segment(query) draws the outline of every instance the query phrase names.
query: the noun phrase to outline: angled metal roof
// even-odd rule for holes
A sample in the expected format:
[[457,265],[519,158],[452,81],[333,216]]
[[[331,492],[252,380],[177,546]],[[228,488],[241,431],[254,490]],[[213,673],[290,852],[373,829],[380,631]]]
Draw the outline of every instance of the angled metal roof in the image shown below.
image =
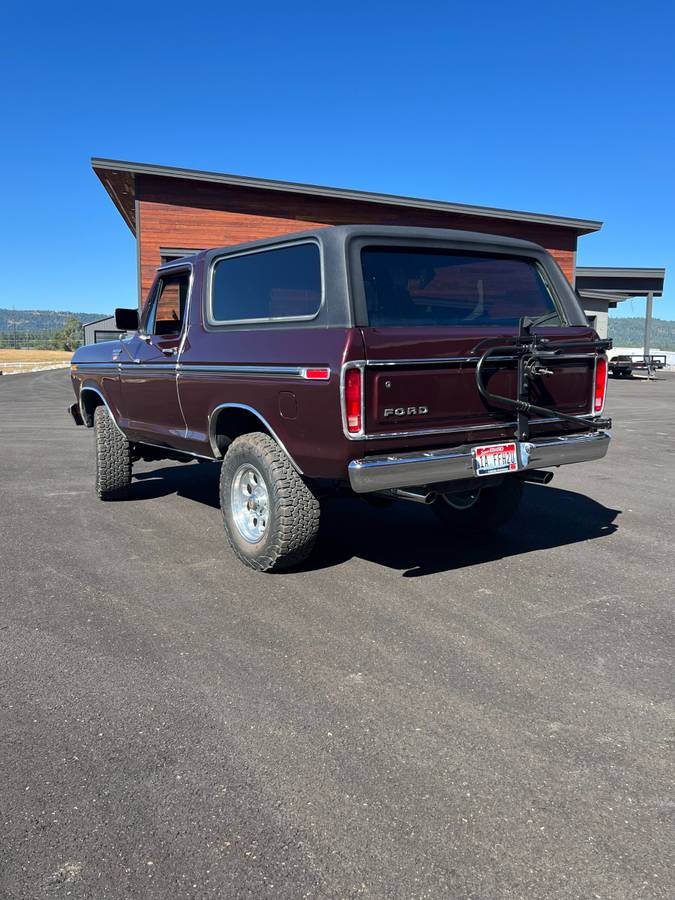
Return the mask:
[[82,323],[82,327],[90,326],[91,325],[98,324],[102,322],[110,320],[114,320],[115,318],[114,314],[108,315],[100,317],[96,319],[87,321]]
[[634,297],[646,296],[650,291],[655,297],[662,296],[666,272],[665,268],[619,267],[578,267],[576,269],[576,288],[583,296],[596,297],[600,300],[603,296],[618,301]]
[[577,266],[577,274],[598,278],[623,278],[630,277],[658,278],[665,279],[666,268],[623,267],[587,267]]
[[545,214],[446,202],[442,201],[275,180],[125,161],[94,157],[91,161],[91,165],[132,230],[135,230],[134,214],[129,202],[134,192],[133,179],[134,175],[148,175],[254,189],[368,203],[438,211],[460,215],[540,224],[573,230],[580,235],[599,230],[603,226],[601,221],[557,216]]

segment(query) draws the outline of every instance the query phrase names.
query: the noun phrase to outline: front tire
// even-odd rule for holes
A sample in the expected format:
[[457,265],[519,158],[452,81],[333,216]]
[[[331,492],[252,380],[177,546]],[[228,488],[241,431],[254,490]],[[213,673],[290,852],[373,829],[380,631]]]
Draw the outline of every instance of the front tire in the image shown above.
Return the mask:
[[310,488],[292,465],[286,453],[269,435],[262,433],[250,433],[237,438],[226,452],[221,471],[220,486],[220,499],[226,534],[231,547],[238,559],[250,568],[265,572],[279,571],[299,564],[307,558],[313,549],[318,533],[320,513],[319,502]]
[[498,486],[486,488],[477,485],[474,491],[456,495],[440,495],[430,507],[443,524],[459,531],[466,529],[473,530],[495,530],[506,524],[517,512],[522,498],[523,482],[518,477],[506,477]]
[[131,446],[114,422],[106,407],[101,405],[95,409],[94,420],[96,467],[95,490],[100,500],[107,501],[125,500],[129,496],[132,469]]

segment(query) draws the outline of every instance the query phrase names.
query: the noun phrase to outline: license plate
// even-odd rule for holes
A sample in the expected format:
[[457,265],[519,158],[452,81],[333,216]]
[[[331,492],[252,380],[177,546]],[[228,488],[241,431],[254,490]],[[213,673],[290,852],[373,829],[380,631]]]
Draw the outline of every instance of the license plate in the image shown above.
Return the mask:
[[476,447],[472,449],[475,475],[482,476],[500,473],[517,471],[518,467],[517,456],[517,445],[515,441],[508,443]]

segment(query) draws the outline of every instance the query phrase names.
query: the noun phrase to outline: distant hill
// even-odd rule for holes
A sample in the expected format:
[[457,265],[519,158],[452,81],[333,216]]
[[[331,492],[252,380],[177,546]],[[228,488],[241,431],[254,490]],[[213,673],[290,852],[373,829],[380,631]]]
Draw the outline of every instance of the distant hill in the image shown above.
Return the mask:
[[[644,320],[640,318],[626,317],[609,317],[608,336],[613,339],[615,346],[620,347],[637,347],[642,346],[644,337]],[[658,348],[662,350],[675,350],[675,321],[653,318],[652,323],[651,342],[652,348]]]
[[[67,318],[73,314],[82,324],[104,317],[108,313],[82,313],[63,311],[41,310],[13,310],[0,307],[0,332],[6,332],[15,329],[21,332],[52,332],[63,327]],[[644,334],[644,320],[636,317],[609,317],[609,337],[613,338],[615,345],[625,347],[641,346]],[[652,322],[652,346],[664,350],[675,350],[675,321],[654,318]]]
[[82,313],[63,311],[41,310],[14,310],[0,307],[0,332],[16,329],[21,332],[29,332],[54,331],[62,328],[69,316],[74,315],[82,324],[104,317],[105,313]]

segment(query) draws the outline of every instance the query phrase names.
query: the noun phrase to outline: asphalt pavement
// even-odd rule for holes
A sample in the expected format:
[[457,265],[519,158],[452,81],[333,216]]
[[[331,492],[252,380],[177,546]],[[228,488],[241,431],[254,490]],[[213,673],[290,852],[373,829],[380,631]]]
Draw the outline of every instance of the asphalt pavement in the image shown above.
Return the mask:
[[57,898],[457,898],[481,900],[508,898],[671,898],[675,896],[674,661],[675,376],[610,383],[608,411],[615,419],[614,440],[606,460],[559,469],[550,486],[528,485],[522,510],[500,537],[475,540],[441,531],[430,511],[411,503],[378,510],[348,499],[327,503],[317,552],[303,571],[261,576],[242,568],[227,550],[217,503],[218,465],[158,463],[137,465],[132,501],[103,504],[93,496],[93,432],[72,425],[65,408],[72,395],[65,371],[0,377],[0,898]]

